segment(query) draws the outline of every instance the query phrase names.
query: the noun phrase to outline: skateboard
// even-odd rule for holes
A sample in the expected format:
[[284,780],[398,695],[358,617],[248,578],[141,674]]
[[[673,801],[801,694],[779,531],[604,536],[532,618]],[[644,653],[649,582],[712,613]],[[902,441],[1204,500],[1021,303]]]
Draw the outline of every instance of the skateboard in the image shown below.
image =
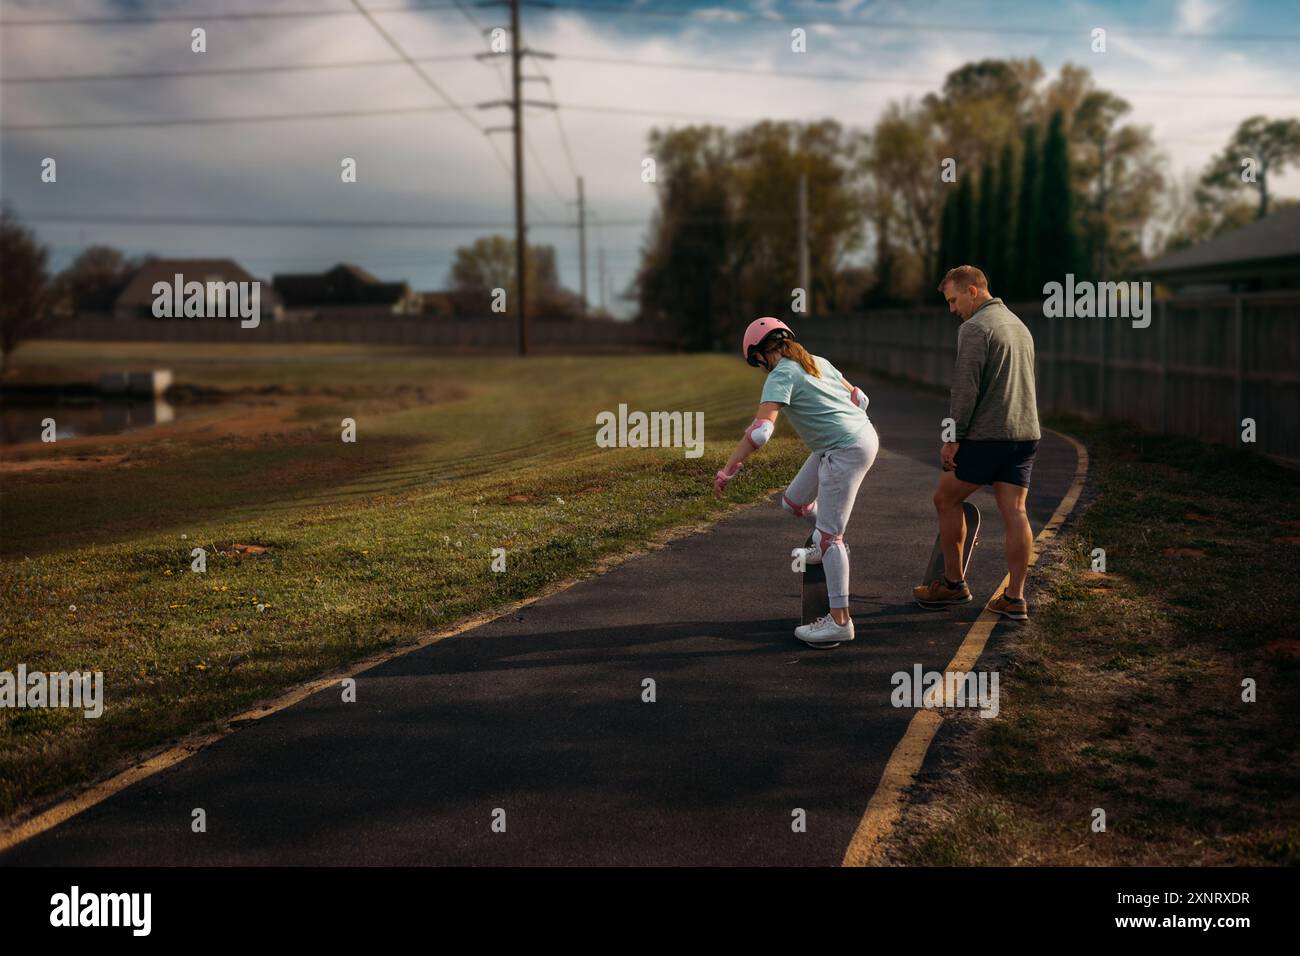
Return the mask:
[[[809,624],[830,612],[824,564],[820,563],[806,563],[802,575],[802,586],[801,625]],[[813,546],[813,538],[811,534],[803,547],[810,550]]]
[[[962,573],[964,578],[969,567],[972,553],[977,543],[980,524],[980,511],[971,501],[964,501],[963,505],[966,527],[966,534],[962,558]],[[941,537],[937,534],[921,584],[928,584],[944,576],[944,561]],[[918,601],[921,606],[931,609],[945,607],[949,605],[923,603]]]

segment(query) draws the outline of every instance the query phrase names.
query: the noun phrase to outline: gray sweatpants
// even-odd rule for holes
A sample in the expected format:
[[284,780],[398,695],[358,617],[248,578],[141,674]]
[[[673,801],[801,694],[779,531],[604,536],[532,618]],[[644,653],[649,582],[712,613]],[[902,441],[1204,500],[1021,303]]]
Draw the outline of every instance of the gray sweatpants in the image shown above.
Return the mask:
[[782,507],[822,532],[822,560],[825,567],[829,603],[832,608],[848,607],[849,593],[849,561],[842,538],[860,486],[878,453],[879,440],[873,425],[869,421],[854,444],[824,452],[812,452],[783,494]]

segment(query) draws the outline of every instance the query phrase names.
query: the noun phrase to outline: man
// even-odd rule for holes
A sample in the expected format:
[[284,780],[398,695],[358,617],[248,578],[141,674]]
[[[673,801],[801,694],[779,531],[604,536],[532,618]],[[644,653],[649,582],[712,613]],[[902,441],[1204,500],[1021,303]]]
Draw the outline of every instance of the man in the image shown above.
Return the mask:
[[944,578],[914,589],[915,600],[929,604],[966,604],[973,598],[962,573],[961,557],[966,533],[962,502],[982,485],[991,484],[1004,523],[1009,580],[1008,586],[985,607],[1012,620],[1028,620],[1023,588],[1034,541],[1025,508],[1033,461],[1041,434],[1036,406],[1034,341],[1027,327],[999,299],[991,296],[984,272],[968,264],[950,270],[938,287],[953,314],[959,317],[958,352],[951,391],[950,414],[955,423],[955,441],[944,443],[940,452],[943,472],[933,499],[938,515],[944,558]]

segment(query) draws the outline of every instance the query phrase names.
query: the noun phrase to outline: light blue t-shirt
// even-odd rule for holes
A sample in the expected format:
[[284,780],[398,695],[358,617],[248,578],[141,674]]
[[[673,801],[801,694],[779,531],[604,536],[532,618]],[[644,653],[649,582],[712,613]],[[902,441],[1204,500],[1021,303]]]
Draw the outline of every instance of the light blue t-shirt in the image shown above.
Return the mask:
[[784,406],[782,414],[788,416],[798,435],[813,451],[821,452],[853,444],[869,420],[866,413],[851,401],[849,390],[843,386],[840,372],[825,358],[812,356],[822,375],[821,379],[808,374],[797,361],[783,357],[766,378],[760,401],[779,403]]

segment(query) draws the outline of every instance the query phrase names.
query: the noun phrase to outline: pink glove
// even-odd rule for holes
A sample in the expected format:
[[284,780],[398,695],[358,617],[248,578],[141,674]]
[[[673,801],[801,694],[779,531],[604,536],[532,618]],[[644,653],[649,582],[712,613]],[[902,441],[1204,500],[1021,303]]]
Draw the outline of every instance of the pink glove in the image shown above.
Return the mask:
[[729,481],[733,479],[742,467],[743,463],[737,463],[733,471],[728,473],[723,470],[719,470],[716,474],[714,484],[715,494],[720,496],[724,492]]

